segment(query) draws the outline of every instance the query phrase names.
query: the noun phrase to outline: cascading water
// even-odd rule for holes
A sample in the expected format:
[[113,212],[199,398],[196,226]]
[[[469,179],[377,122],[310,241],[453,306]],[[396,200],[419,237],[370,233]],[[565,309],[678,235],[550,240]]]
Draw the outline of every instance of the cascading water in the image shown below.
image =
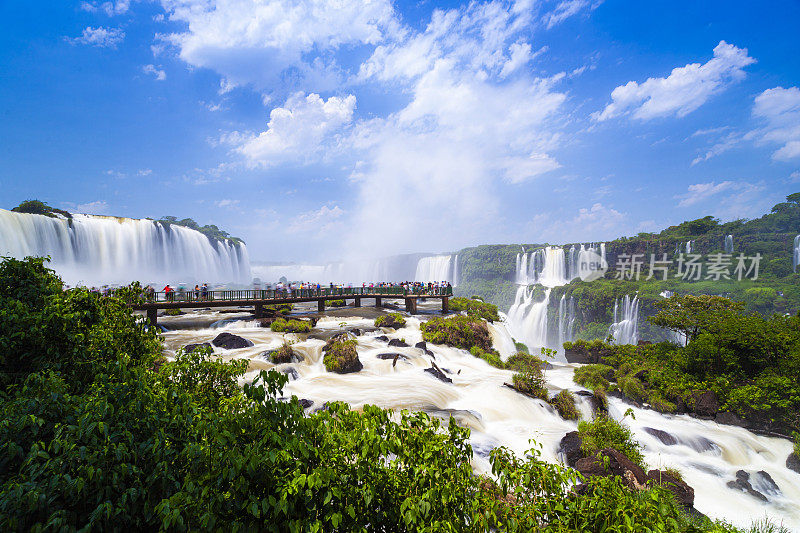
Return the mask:
[[631,300],[630,296],[626,295],[622,300],[621,310],[619,304],[619,299],[615,300],[614,311],[614,322],[609,329],[609,333],[613,338],[615,344],[637,344],[638,340],[638,324],[639,304],[638,295]]
[[[447,419],[452,415],[460,426],[469,428],[474,467],[479,474],[489,472],[488,454],[496,446],[506,446],[521,457],[530,446],[528,440],[533,437],[542,447],[542,460],[559,462],[558,445],[565,433],[577,430],[576,422],[564,420],[542,401],[526,397],[502,385],[511,381],[513,372],[496,368],[460,349],[427,343],[434,356],[412,346],[387,348],[387,343],[375,339],[376,332],[355,336],[357,354],[364,367],[360,372],[348,374],[326,372],[321,351],[325,341],[304,335],[276,333],[253,322],[224,322],[216,329],[174,329],[163,334],[168,359],[184,344],[209,342],[223,330],[253,341],[253,347],[231,350],[213,348],[218,356],[248,360],[249,366],[244,381],[252,380],[260,370],[274,369],[291,376],[282,394],[312,400],[311,412],[332,401],[345,401],[357,410],[368,404],[395,410],[408,409]],[[636,418],[626,417],[624,421],[642,446],[643,459],[653,468],[677,468],[686,482],[695,489],[695,509],[714,519],[725,519],[742,528],[765,516],[793,530],[800,530],[800,476],[784,466],[793,444],[786,439],[755,435],[743,428],[679,415],[667,415],[633,406],[609,395],[609,414],[618,420],[631,408]],[[550,397],[563,389],[584,390],[573,382],[574,366],[556,363],[545,374]],[[341,329],[342,322],[348,329],[372,326],[372,319],[336,316],[334,311],[317,323],[316,331],[330,334]],[[422,339],[418,319],[408,316],[405,328],[379,333],[414,344]],[[264,354],[281,346],[285,341],[293,342],[292,349],[304,358],[298,362],[275,365]],[[754,486],[769,497],[765,502],[728,485],[741,469],[749,473]],[[495,322],[492,330],[496,348],[504,352],[511,348],[503,324]],[[443,383],[424,371],[434,360],[454,383]],[[584,419],[592,416],[587,400],[576,394]],[[767,473],[777,488],[760,488],[759,481],[767,478],[758,472]],[[387,351],[403,355],[395,361],[377,357]],[[208,312],[208,323],[229,316]],[[175,321],[196,320],[199,315],[163,319]]]
[[733,236],[728,234],[725,238],[724,247],[724,251],[726,254],[730,254],[734,253]]
[[568,300],[565,293],[561,298],[559,303],[558,320],[558,348],[563,347],[564,342],[570,342],[574,340],[573,335],[575,316],[575,303],[572,295]]
[[448,281],[452,280],[452,255],[440,255],[436,256],[423,257],[419,260],[414,278],[415,281],[427,282],[436,281]]
[[459,282],[459,269],[458,254],[456,254],[454,258],[453,265],[452,281],[451,282],[452,286],[458,286]]
[[191,229],[175,225],[165,226],[155,221],[75,214],[71,220],[32,214],[17,213],[0,209],[0,254],[18,258],[29,256],[50,256],[52,268],[70,285],[126,284],[137,280],[143,283],[236,283],[245,284],[251,281],[250,265],[246,246],[225,241],[213,241],[201,233]]
[[797,235],[794,240],[793,251],[793,271],[797,273],[797,266],[800,265],[800,235]]

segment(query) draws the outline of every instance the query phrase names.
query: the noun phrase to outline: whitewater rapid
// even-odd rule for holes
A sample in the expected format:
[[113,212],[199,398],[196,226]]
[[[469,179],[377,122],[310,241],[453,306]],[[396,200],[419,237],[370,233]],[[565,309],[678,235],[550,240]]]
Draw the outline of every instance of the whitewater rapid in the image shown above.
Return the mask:
[[[357,409],[368,403],[393,410],[410,409],[445,418],[452,415],[460,425],[470,428],[476,471],[489,472],[488,453],[495,447],[504,445],[520,455],[530,448],[529,438],[542,445],[542,459],[559,463],[558,445],[564,434],[577,428],[577,423],[563,420],[547,403],[524,396],[502,385],[511,381],[512,372],[498,369],[460,349],[428,344],[437,365],[454,381],[445,384],[423,370],[431,365],[431,357],[412,345],[422,340],[419,324],[426,317],[406,317],[407,325],[399,330],[366,331],[356,337],[358,355],[365,368],[356,373],[342,375],[326,372],[321,358],[324,341],[301,334],[277,334],[247,318],[247,310],[238,315],[202,311],[175,318],[163,317],[160,322],[173,330],[163,333],[167,357],[172,357],[177,349],[189,343],[209,342],[223,330],[251,340],[254,346],[235,350],[213,349],[221,359],[248,359],[249,367],[243,382],[250,380],[261,370],[273,369],[295,374],[282,394],[312,400],[311,412],[334,400],[345,401]],[[743,526],[767,517],[796,531],[800,529],[800,475],[784,467],[792,446],[788,440],[755,435],[745,429],[680,415],[663,415],[651,410],[632,408],[636,419],[625,419],[643,448],[645,459],[651,468],[676,467],[695,490],[695,507],[706,515]],[[754,483],[755,487],[770,498],[768,504],[726,486],[741,468],[751,474],[751,481],[759,470],[768,473],[780,491]],[[315,332],[333,332],[345,328],[371,329],[373,318],[354,317],[352,308],[339,317],[334,309],[318,322]],[[572,380],[575,365],[557,363],[545,373],[551,396],[563,389],[582,391]],[[493,341],[504,359],[514,352],[513,341],[505,321],[489,325]],[[303,362],[275,365],[268,361],[268,353],[287,341],[304,358]],[[620,420],[630,405],[610,397],[610,413]],[[379,335],[405,340],[409,347],[393,347],[374,338]],[[588,401],[576,395],[584,419],[592,417]],[[667,444],[646,430],[651,427],[670,434]],[[376,356],[387,353],[402,354],[395,365]],[[195,329],[176,329],[190,325]]]

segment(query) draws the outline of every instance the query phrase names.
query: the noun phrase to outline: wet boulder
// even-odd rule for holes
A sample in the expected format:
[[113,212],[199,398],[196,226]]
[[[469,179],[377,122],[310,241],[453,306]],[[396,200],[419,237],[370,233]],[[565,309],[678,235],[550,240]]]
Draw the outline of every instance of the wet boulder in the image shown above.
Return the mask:
[[197,349],[202,348],[207,348],[212,349],[212,345],[207,342],[203,342],[205,343],[200,343],[190,344],[186,345],[183,347],[184,353],[190,353]]
[[409,345],[404,341],[400,339],[391,339],[388,344],[393,347],[408,347]]
[[585,456],[581,448],[582,440],[577,431],[572,431],[565,434],[565,435],[561,440],[559,446],[559,452],[564,458],[565,463],[569,466],[574,467],[580,459],[581,459]]
[[425,352],[428,356],[434,357],[434,353],[427,347],[427,343],[424,341],[422,341],[415,344],[414,347],[420,349]]
[[755,489],[750,482],[750,474],[742,469],[736,472],[736,479],[732,481],[727,482],[727,486],[732,489],[742,491],[763,502],[768,502],[769,500],[765,495]]
[[388,342],[389,340],[389,339],[386,335],[375,336],[375,340],[383,342]]
[[314,405],[313,401],[308,399],[302,398],[303,399],[299,399],[298,403],[300,404],[303,409],[307,409]]
[[794,472],[800,473],[800,458],[797,454],[793,453],[787,457],[786,463],[786,467],[791,470],[796,471]]
[[591,364],[607,364],[605,358],[611,354],[610,348],[603,346],[592,346],[588,343],[576,342],[571,344],[568,350],[565,346],[565,357],[568,363]]
[[695,494],[694,489],[681,479],[667,471],[661,470],[650,470],[647,475],[651,484],[663,486],[673,493],[677,502],[687,509],[692,509],[694,504]]
[[355,341],[340,341],[334,342],[329,346],[327,345],[323,349],[325,353],[323,360],[324,365],[327,371],[342,374],[352,373],[357,372],[363,369],[363,365],[358,356]]
[[[606,448],[601,450],[596,456],[584,457],[578,460],[575,465],[575,469],[579,471],[585,477],[602,476],[600,477],[614,476],[618,476],[623,479],[626,485],[632,489],[643,490],[648,478],[643,469],[633,462],[620,452],[612,448]],[[608,463],[606,467],[604,458],[608,458]]]
[[332,347],[338,343],[341,343],[350,340],[354,338],[350,332],[344,331],[336,334],[329,338],[326,343],[322,348],[323,352],[327,352],[332,349]]
[[719,409],[719,402],[716,394],[712,391],[707,390],[705,391],[694,391],[691,396],[694,404],[694,412],[701,417],[714,417],[717,413]]
[[282,373],[286,375],[289,379],[291,381],[293,381],[299,379],[299,375],[297,371],[293,367],[289,367],[281,370]]
[[672,446],[678,444],[678,439],[671,434],[665,431],[655,428],[647,427],[643,427],[644,431],[653,436],[657,439],[663,444],[668,446]]
[[448,383],[452,383],[452,379],[448,378],[436,365],[434,365],[424,370],[424,371],[430,374],[437,379],[443,382]]
[[214,346],[226,349],[239,349],[253,346],[252,342],[239,336],[226,332],[222,332],[211,342]]
[[261,354],[266,358],[268,358],[271,362],[275,364],[296,363],[304,360],[304,356],[301,355],[294,352],[290,345],[285,344],[279,348],[279,349]]

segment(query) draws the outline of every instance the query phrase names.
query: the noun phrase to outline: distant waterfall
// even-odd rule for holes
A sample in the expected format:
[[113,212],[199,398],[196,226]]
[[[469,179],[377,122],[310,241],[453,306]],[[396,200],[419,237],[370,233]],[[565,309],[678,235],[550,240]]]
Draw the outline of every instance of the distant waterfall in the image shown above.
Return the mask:
[[609,329],[609,335],[613,336],[614,344],[637,344],[638,340],[638,324],[639,304],[638,295],[631,300],[630,296],[626,295],[622,300],[621,309],[619,299],[615,300],[614,311],[614,322]]
[[726,254],[730,254],[734,253],[733,236],[728,234],[725,238],[724,247],[724,251]]
[[797,266],[800,265],[800,235],[797,235],[794,240],[793,253],[793,271],[797,273]]
[[565,342],[570,342],[574,340],[575,304],[573,296],[567,299],[566,294],[561,297],[559,304],[558,319],[558,347],[560,350]]
[[414,278],[415,281],[425,282],[442,281],[452,281],[452,260],[453,256],[449,255],[439,255],[435,256],[424,257],[419,260]]
[[459,269],[458,254],[456,254],[454,258],[453,270],[452,275],[452,279],[451,283],[453,287],[458,286],[459,282]]
[[538,303],[533,299],[534,291],[525,286],[520,286],[515,297],[515,301],[508,312],[508,319],[512,333],[517,340],[523,342],[531,349],[548,346],[547,310],[551,289],[546,289],[544,299]]
[[245,284],[251,282],[249,258],[246,247],[226,241],[214,241],[197,231],[177,225],[165,226],[155,221],[75,214],[71,220],[40,215],[17,213],[0,209],[0,254],[20,258],[28,256],[51,256],[50,266],[70,285],[126,284],[137,280],[143,283],[185,283],[193,285],[200,282]]

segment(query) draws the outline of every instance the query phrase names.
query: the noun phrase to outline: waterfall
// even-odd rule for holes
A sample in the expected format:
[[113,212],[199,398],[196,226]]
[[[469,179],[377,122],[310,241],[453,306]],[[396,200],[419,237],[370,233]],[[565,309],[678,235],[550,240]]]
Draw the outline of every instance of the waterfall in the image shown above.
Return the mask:
[[145,283],[231,283],[249,284],[252,279],[246,246],[226,241],[211,240],[200,232],[177,225],[165,225],[149,220],[145,220],[76,214],[71,220],[32,214],[17,213],[0,209],[0,254],[17,258],[29,256],[51,256],[50,266],[70,285],[126,284],[136,280]]
[[732,235],[728,235],[725,237],[724,248],[724,252],[727,254],[731,254],[734,252],[733,237]]
[[439,255],[420,258],[418,262],[415,275],[413,280],[421,282],[446,281],[451,281],[451,265],[452,255]]
[[541,271],[538,276],[537,282],[547,287],[561,286],[569,282],[567,278],[565,255],[563,248],[550,246],[544,249],[544,263]]
[[458,285],[459,281],[459,273],[458,268],[459,270],[458,254],[456,254],[454,258],[453,270],[451,283],[454,287]]
[[631,300],[630,296],[626,295],[622,300],[622,305],[620,310],[619,299],[615,299],[614,312],[614,322],[609,329],[609,335],[613,336],[614,343],[619,344],[637,344],[638,340],[638,320],[639,306],[638,295]]
[[793,271],[797,273],[797,266],[800,265],[800,235],[797,235],[794,240],[793,253]]
[[695,241],[690,240],[685,243],[685,251],[687,254],[691,254],[692,253],[693,243]]
[[561,298],[559,303],[558,318],[558,349],[562,349],[564,343],[573,341],[573,334],[575,318],[575,305],[573,296],[567,299],[565,293]]
[[514,303],[508,313],[508,319],[511,332],[517,340],[526,344],[531,350],[542,347],[547,347],[548,330],[547,323],[547,311],[551,289],[545,289],[545,298],[537,303],[534,299],[534,291],[526,286],[520,286],[517,291]]

